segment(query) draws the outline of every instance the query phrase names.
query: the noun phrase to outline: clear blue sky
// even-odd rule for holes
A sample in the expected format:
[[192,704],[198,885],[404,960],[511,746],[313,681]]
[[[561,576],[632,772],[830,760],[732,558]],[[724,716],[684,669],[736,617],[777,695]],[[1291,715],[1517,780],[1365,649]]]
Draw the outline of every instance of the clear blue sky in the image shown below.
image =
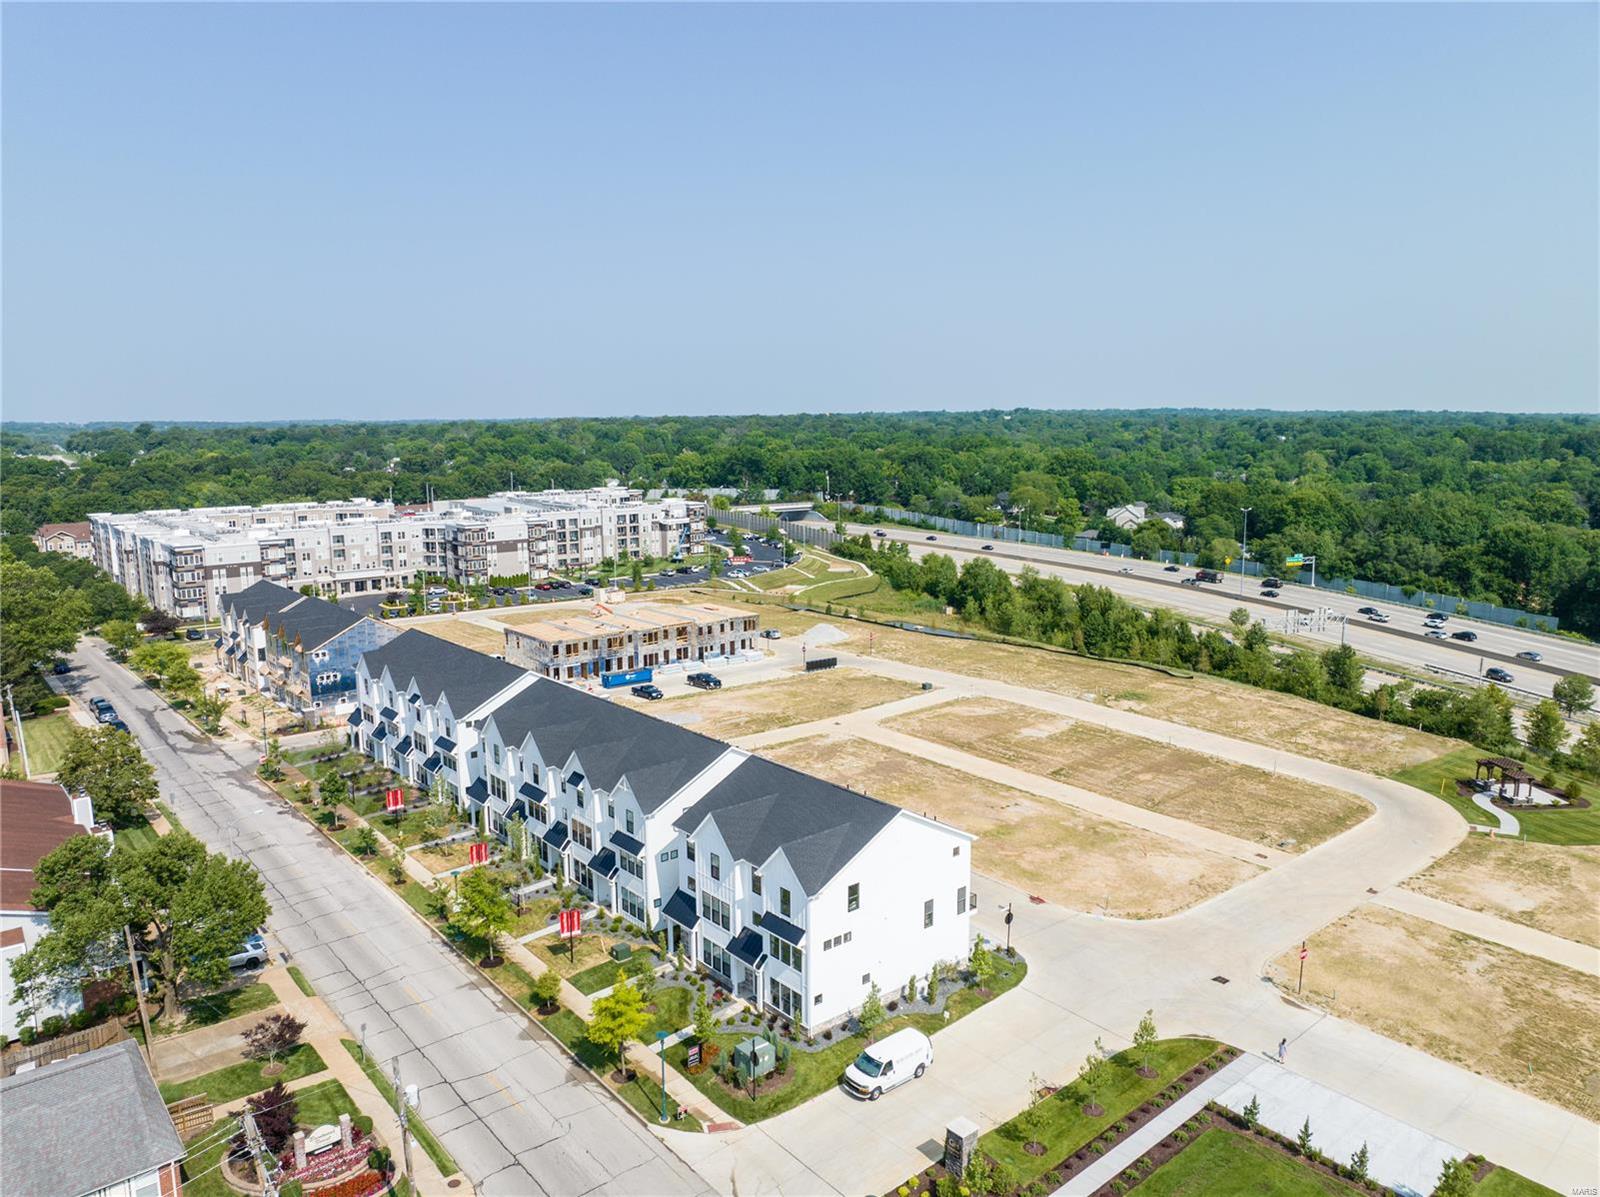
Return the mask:
[[568,6],[7,4],[4,13],[4,415],[10,419],[524,416],[893,408],[1174,406],[1595,410],[1598,359],[1595,5]]

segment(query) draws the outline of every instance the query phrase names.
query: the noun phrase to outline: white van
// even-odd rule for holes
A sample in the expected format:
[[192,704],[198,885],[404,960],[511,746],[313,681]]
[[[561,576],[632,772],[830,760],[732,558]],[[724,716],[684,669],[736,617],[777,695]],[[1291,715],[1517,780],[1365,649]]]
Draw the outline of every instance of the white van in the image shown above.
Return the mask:
[[911,1079],[921,1077],[933,1058],[933,1048],[928,1036],[912,1028],[905,1028],[866,1048],[845,1070],[843,1079],[846,1086],[851,1092],[868,1100],[876,1100],[885,1092]]

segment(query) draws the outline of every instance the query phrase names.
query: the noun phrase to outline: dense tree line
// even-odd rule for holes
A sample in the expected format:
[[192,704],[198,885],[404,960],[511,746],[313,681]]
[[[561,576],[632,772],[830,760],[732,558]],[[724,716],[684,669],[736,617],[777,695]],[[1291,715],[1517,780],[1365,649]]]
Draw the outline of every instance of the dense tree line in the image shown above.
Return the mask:
[[[1363,668],[1354,650],[1344,645],[1317,653],[1274,646],[1261,622],[1252,623],[1243,608],[1235,612],[1233,633],[1191,626],[1186,619],[1163,607],[1144,612],[1105,587],[1070,584],[1027,568],[1016,579],[986,559],[975,558],[958,568],[953,558],[934,552],[914,561],[903,541],[877,545],[865,536],[837,543],[833,551],[868,565],[897,590],[914,592],[951,609],[969,623],[1005,636],[1052,645],[1092,656],[1173,666],[1291,694],[1368,716],[1467,741],[1497,753],[1517,750],[1510,697],[1493,684],[1468,691],[1388,683],[1368,692],[1363,686]],[[1555,718],[1532,721],[1528,745],[1585,772],[1600,773],[1600,724],[1574,748],[1573,758],[1561,752],[1567,737],[1554,702],[1543,704]],[[1574,711],[1592,703],[1592,690],[1575,688]]]
[[466,497],[508,487],[582,487],[616,476],[640,486],[771,488],[800,495],[828,490],[835,496],[1059,532],[1104,531],[1105,508],[1134,500],[1180,512],[1188,521],[1181,537],[1159,525],[1114,534],[1143,548],[1178,547],[1213,555],[1238,542],[1242,507],[1250,507],[1251,552],[1275,570],[1291,551],[1317,555],[1321,572],[1433,589],[1554,614],[1572,629],[1600,633],[1600,419],[1574,416],[996,411],[985,412],[313,425],[9,426],[5,431],[5,532],[28,532],[41,522],[79,519],[90,511],[365,496],[417,502],[430,486],[439,497]]

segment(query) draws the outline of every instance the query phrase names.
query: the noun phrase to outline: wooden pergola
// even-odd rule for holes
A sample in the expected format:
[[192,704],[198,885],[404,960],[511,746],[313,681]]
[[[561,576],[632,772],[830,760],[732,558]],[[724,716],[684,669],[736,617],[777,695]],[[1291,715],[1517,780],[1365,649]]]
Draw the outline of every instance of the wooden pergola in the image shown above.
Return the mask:
[[[1494,784],[1498,773],[1498,792],[1501,797],[1521,798],[1525,787],[1527,796],[1532,797],[1534,779],[1518,761],[1504,757],[1479,758],[1476,763],[1475,778],[1486,777]],[[1511,789],[1509,796],[1506,789],[1509,785]]]

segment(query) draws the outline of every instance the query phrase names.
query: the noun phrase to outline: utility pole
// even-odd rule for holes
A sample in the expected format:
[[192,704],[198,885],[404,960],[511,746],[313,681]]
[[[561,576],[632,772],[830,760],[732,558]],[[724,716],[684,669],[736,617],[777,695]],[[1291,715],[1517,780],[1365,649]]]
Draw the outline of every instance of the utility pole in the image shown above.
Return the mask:
[[1239,508],[1243,514],[1243,528],[1239,590],[1240,596],[1244,594],[1245,563],[1248,553],[1248,515],[1253,510],[1252,506]]
[[10,706],[13,726],[16,731],[17,740],[22,760],[24,777],[29,776],[31,772],[23,728],[15,704],[13,687],[7,684],[6,689],[6,696]]
[[412,1178],[411,1144],[408,1126],[408,1111],[402,1079],[400,1060],[397,1056],[392,1063],[396,1110],[400,1126],[405,1175],[413,1193],[416,1187]]
[[144,998],[144,989],[140,972],[137,965],[135,951],[130,927],[125,924],[124,929],[129,962],[134,988],[134,994],[143,1027],[147,1064],[153,1078],[157,1073],[157,1066],[153,1046],[154,1042]]
[[247,1112],[243,1115],[243,1123],[247,1146],[255,1160],[263,1185],[263,1197],[280,1197],[276,1181],[276,1164],[271,1155],[266,1149],[259,1132],[253,1113]]

